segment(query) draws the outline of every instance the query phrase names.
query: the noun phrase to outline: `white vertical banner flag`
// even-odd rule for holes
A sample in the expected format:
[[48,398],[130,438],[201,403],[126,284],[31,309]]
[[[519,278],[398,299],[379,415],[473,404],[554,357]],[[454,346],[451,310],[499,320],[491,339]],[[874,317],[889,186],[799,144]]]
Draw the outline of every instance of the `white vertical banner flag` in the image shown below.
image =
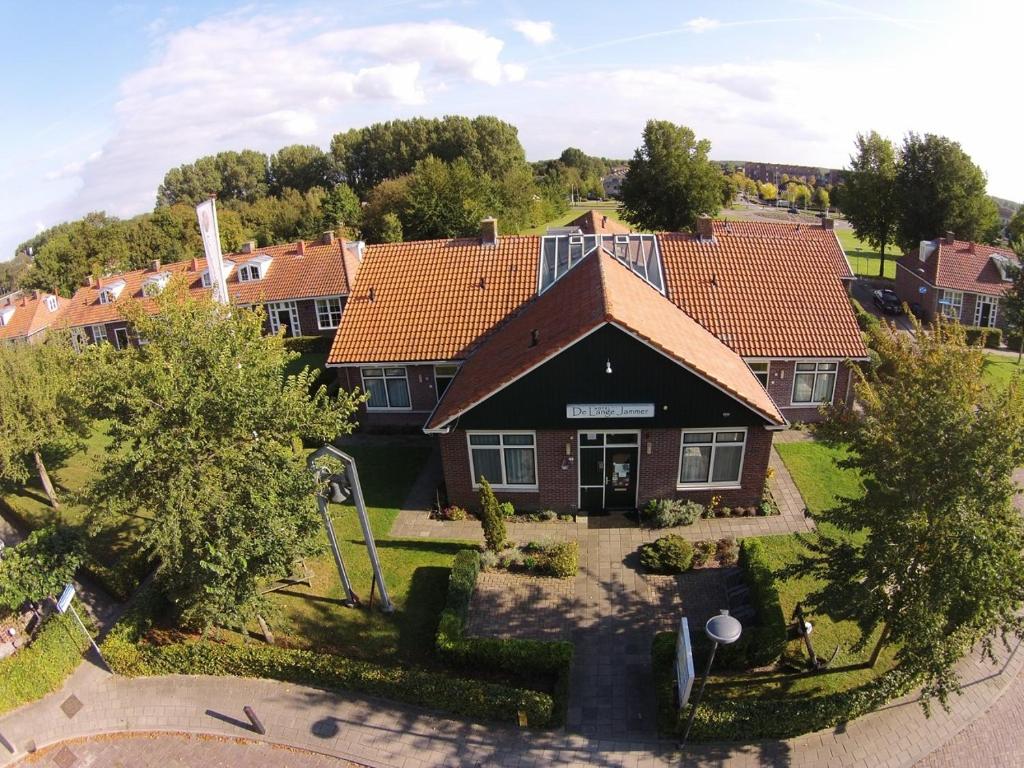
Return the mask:
[[196,210],[201,232],[210,280],[215,300],[225,305],[229,303],[226,277],[220,243],[216,211],[215,200],[211,198],[196,206]]

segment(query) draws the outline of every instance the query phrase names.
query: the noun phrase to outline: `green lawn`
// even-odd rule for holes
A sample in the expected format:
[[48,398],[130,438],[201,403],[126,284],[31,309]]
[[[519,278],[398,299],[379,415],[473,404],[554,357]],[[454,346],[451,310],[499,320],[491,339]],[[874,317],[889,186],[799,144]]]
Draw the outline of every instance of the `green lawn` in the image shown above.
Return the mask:
[[64,464],[49,472],[62,507],[57,511],[51,507],[37,477],[33,477],[26,486],[3,489],[3,502],[32,529],[56,524],[78,529],[85,535],[89,553],[100,565],[120,572],[123,566],[132,575],[128,580],[129,584],[142,574],[132,573],[132,568],[126,564],[126,555],[135,551],[135,539],[142,519],[132,518],[94,533],[86,531],[87,509],[74,497],[83,490],[101,462],[111,442],[106,423],[101,421],[96,423],[82,451],[68,457]]
[[[879,277],[879,252],[857,237],[851,229],[835,229],[836,233],[855,274],[868,277]],[[886,248],[886,259],[884,277],[894,279],[896,270],[895,260],[902,256],[902,252],[898,247],[891,245]]]
[[549,228],[566,226],[570,222],[589,210],[593,209],[615,221],[629,227],[628,223],[623,220],[618,210],[618,203],[614,201],[593,201],[574,205],[567,213],[534,227],[524,229],[517,234],[524,235],[543,235]]
[[[307,562],[313,575],[313,587],[295,586],[273,593],[274,615],[268,617],[278,640],[294,647],[306,647],[381,661],[428,662],[432,655],[437,622],[446,598],[449,569],[455,553],[466,546],[465,542],[391,539],[387,534],[409,489],[426,461],[430,448],[398,447],[345,448],[356,458],[388,590],[397,610],[390,616],[381,613],[375,600],[374,610],[344,608],[341,604],[342,592],[334,562],[328,550]],[[365,604],[369,597],[372,573],[354,507],[332,505],[332,516],[344,560],[355,591]]]
[[1004,387],[1008,385],[1012,378],[1020,375],[1024,370],[1024,365],[1018,366],[1017,355],[1007,355],[986,353],[983,371],[984,380],[991,386]]
[[[872,638],[863,651],[855,653],[850,649],[860,637],[859,628],[851,621],[834,621],[823,613],[807,616],[814,626],[812,639],[817,655],[829,659],[838,646],[838,652],[827,673],[807,676],[783,675],[776,672],[720,676],[714,679],[714,695],[725,697],[759,695],[766,693],[781,694],[818,695],[848,689],[865,683],[892,668],[895,649],[886,646],[874,668],[859,668],[869,657],[874,646]],[[858,472],[836,466],[835,461],[849,455],[845,447],[817,442],[776,444],[777,449],[813,514],[818,515],[833,506],[840,496],[856,497],[864,491]],[[762,542],[776,572],[797,561],[800,554],[807,552],[804,541],[812,541],[815,534],[762,537]],[[784,617],[789,620],[796,605],[818,587],[818,580],[810,576],[777,581]],[[799,666],[806,660],[806,650],[801,640],[795,639],[788,643],[783,660]],[[819,521],[819,528],[828,529],[828,522]]]

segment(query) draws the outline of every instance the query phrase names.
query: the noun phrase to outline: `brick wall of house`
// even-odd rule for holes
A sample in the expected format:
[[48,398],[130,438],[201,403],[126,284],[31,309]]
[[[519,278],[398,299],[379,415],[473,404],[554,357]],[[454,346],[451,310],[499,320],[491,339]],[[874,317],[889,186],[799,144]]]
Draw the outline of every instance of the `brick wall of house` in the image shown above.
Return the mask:
[[[789,421],[816,422],[823,420],[819,406],[792,405],[792,397],[796,360],[774,360],[770,362],[769,373],[768,391]],[[845,362],[840,362],[838,366],[835,386],[832,403],[836,405],[848,404],[852,400],[851,371],[850,366]]]
[[[436,404],[436,393],[432,365],[420,365],[416,366],[405,366],[409,387],[412,411],[369,411],[364,404],[360,406],[355,418],[363,431],[415,431],[421,429]],[[348,391],[358,388],[362,389],[362,381],[359,366],[337,368],[339,386]]]
[[[663,498],[693,499],[706,505],[714,495],[720,496],[724,506],[751,506],[760,503],[771,447],[772,433],[762,428],[751,428],[748,432],[740,489],[677,491],[681,437],[680,429],[663,429],[642,431],[638,472],[638,506],[643,507],[650,499]],[[528,492],[495,491],[499,501],[510,501],[520,510],[550,509],[562,514],[576,509],[578,502],[578,456],[576,432],[571,430],[543,430],[536,433],[538,491]],[[439,437],[444,475],[449,503],[476,510],[479,505],[479,491],[473,488],[468,444],[465,431],[455,430]],[[567,442],[574,460],[565,463]]]
[[[923,311],[925,322],[930,322],[935,316],[937,309],[937,290],[928,285],[921,277],[915,274],[909,269],[898,263],[896,269],[896,292],[900,300],[910,305],[916,302],[920,305]],[[921,286],[927,289],[923,295],[919,290]]]

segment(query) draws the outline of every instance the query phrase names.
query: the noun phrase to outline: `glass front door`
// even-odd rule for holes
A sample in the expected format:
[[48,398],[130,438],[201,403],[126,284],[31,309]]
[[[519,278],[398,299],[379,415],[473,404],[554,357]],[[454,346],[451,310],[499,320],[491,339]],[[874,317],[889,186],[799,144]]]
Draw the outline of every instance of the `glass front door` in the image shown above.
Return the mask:
[[606,469],[605,508],[611,510],[622,510],[635,509],[637,495],[636,486],[638,449],[634,447],[606,447]]
[[639,449],[639,434],[635,432],[608,433],[602,432],[580,432],[578,436],[579,454],[579,510],[593,514],[609,510],[630,510],[636,508]]

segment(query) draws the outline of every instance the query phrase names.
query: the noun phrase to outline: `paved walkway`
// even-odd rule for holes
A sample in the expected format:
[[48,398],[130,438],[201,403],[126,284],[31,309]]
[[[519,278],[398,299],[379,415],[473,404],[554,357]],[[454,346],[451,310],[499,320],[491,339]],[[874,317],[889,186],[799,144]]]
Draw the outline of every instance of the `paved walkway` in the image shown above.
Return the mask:
[[242,766],[270,766],[274,768],[358,768],[358,764],[341,759],[276,745],[235,738],[182,734],[156,733],[140,733],[129,735],[122,734],[74,740],[44,749],[24,759],[20,766],[57,766],[61,768],[169,768],[238,768]]
[[[692,745],[682,756],[671,743],[639,738],[619,738],[607,733],[594,738],[558,733],[529,733],[501,726],[473,724],[354,695],[337,695],[311,688],[266,680],[176,676],[130,680],[110,676],[90,663],[83,664],[62,690],[0,719],[0,766],[13,764],[30,750],[73,738],[114,732],[162,730],[254,739],[341,758],[375,768],[415,768],[444,765],[508,766],[513,765],[659,766],[746,767],[761,765],[907,768],[950,739],[988,709],[1024,667],[1024,651],[997,668],[972,656],[959,663],[966,693],[953,700],[951,714],[938,709],[928,720],[912,695],[846,725],[791,740],[744,744]],[[244,705],[252,705],[268,730],[264,738],[253,733],[241,712]],[[71,695],[82,707],[68,706]]]

